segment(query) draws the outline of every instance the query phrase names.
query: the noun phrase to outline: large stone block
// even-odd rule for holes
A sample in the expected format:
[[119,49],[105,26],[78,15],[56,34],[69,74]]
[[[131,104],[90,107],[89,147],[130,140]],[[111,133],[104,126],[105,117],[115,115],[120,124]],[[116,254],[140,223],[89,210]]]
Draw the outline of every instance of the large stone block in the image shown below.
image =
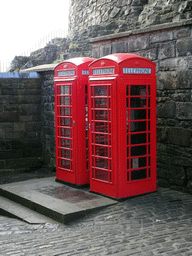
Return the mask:
[[18,103],[21,104],[37,104],[41,102],[41,96],[39,95],[18,95]]
[[0,129],[0,139],[5,139],[5,130],[1,128]]
[[159,48],[158,59],[162,59],[160,60],[164,59],[171,58],[175,57],[175,47],[174,42],[170,42],[166,43],[160,44]]
[[4,95],[18,95],[18,90],[16,88],[12,87],[13,88],[2,88],[1,90],[1,94]]
[[156,32],[152,34],[151,34],[150,38],[150,42],[153,43],[157,43],[167,41],[169,41],[173,39],[173,32],[171,31],[161,31],[163,32],[159,31],[161,32]]
[[128,44],[126,39],[126,41],[124,40],[118,40],[120,41],[116,41],[112,43],[112,53],[124,53],[128,52]]
[[10,159],[21,158],[22,156],[22,150],[20,149],[16,149],[18,150],[4,151],[0,151],[0,159]]
[[15,122],[14,125],[14,132],[24,132],[25,130],[25,122]]
[[160,177],[158,177],[157,184],[158,182],[158,186],[163,187],[170,187],[170,185],[168,179]]
[[168,138],[168,134],[169,128],[167,127],[162,126],[164,127],[159,127],[158,125],[157,130],[157,141],[160,142],[165,142],[166,143]]
[[42,166],[42,162],[40,157],[37,157],[33,158],[22,158],[10,159],[5,161],[5,168],[7,169],[11,169],[28,168],[40,168]]
[[33,120],[32,117],[34,116],[30,115],[20,115],[19,119],[21,123],[22,122],[29,122]]
[[20,139],[20,138],[23,139],[23,132],[7,132],[6,131],[5,136],[7,140]]
[[96,47],[94,47],[92,51],[93,58],[100,58],[101,57],[100,54],[100,47],[98,46]]
[[165,59],[160,61],[159,68],[160,71],[173,71],[178,69],[178,60],[175,58],[171,58],[173,59]]
[[178,185],[180,186],[184,186],[186,183],[186,176],[185,172],[184,167],[179,166],[175,166],[173,165],[168,168],[168,173],[169,183],[172,184]]
[[186,171],[187,179],[192,180],[192,167],[188,167]]
[[5,167],[5,161],[3,160],[1,161],[0,162],[0,170],[4,169]]
[[121,8],[119,8],[115,6],[112,10],[110,14],[110,17],[113,18],[120,12]]
[[23,154],[21,155],[25,158],[26,157],[42,157],[42,148],[40,147],[36,148],[27,148],[23,149]]
[[101,55],[101,57],[111,54],[111,44],[109,43],[110,44],[102,45],[100,49]]
[[176,71],[169,71],[165,72],[159,72],[157,75],[157,89],[161,90],[170,89],[176,89],[177,83],[177,75]]
[[25,110],[28,115],[41,115],[41,108],[40,104],[22,104],[22,106]]
[[191,130],[189,130],[181,128],[174,127],[170,127],[169,130],[168,135],[168,139],[169,143],[177,145],[186,147],[190,146],[191,142],[190,143],[192,132]]
[[170,118],[174,118],[175,116],[176,106],[175,102],[166,102],[163,104],[159,104],[157,107],[157,117]]
[[192,118],[192,103],[190,102],[177,102],[176,105],[176,117],[181,120],[191,120]]
[[167,180],[168,176],[168,168],[167,170],[168,165],[160,163],[157,163],[157,176],[159,181],[159,178],[166,178]]
[[129,39],[128,40],[128,52],[132,52],[140,50],[149,49],[149,36],[139,36],[137,37],[133,37]]
[[28,132],[33,132],[40,131],[42,127],[42,123],[40,122],[26,122],[25,125],[25,131]]
[[192,83],[191,82],[190,78],[192,78],[191,76],[191,72],[187,70],[178,70],[177,72],[177,76],[176,87],[179,88],[183,89],[184,88],[190,88]]
[[192,180],[189,180],[187,186],[187,192],[190,194],[192,194]]
[[189,28],[180,28],[175,31],[174,32],[174,38],[177,38],[175,39],[180,38],[187,37],[189,33]]
[[16,112],[2,112],[4,113],[0,113],[0,122],[19,122],[19,114]]
[[176,165],[174,166],[179,166],[188,167],[192,166],[192,160],[191,156],[189,157],[185,157],[185,155],[175,156],[173,155],[171,159],[172,164]]
[[151,48],[153,49],[146,50],[139,52],[138,51],[139,56],[146,58],[152,61],[158,60],[157,59],[157,48]]
[[0,151],[11,151],[12,149],[12,141],[11,140],[7,140],[1,139],[0,142]]
[[[168,165],[171,161],[171,156],[169,155],[165,152],[161,153],[157,153],[157,162],[163,164]],[[158,152],[158,147],[157,150]]]
[[23,89],[18,88],[18,95],[29,95],[27,96],[36,95],[41,95],[41,89],[40,88],[34,89],[28,89],[28,87],[26,84],[26,88],[21,88]]
[[191,57],[192,53],[192,38],[181,38],[183,39],[179,39],[176,44],[177,54],[179,56],[188,56],[190,55]]

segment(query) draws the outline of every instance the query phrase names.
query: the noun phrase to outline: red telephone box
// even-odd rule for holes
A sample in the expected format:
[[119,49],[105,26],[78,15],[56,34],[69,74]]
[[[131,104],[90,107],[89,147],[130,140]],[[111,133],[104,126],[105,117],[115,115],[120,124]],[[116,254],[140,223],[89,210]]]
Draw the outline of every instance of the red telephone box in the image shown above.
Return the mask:
[[89,69],[88,65],[95,59],[86,57],[80,57],[67,60],[59,64],[55,68],[55,76],[54,80],[55,88],[55,116],[56,138],[56,181],[61,181],[71,183],[77,185],[82,185],[89,184],[88,157],[88,91],[87,93]]
[[99,193],[116,198],[123,198],[156,191],[156,92],[156,81],[155,68],[156,64],[144,58],[131,54],[123,53],[118,54],[112,54],[94,61],[90,65],[89,90],[89,143],[90,177],[90,190]]

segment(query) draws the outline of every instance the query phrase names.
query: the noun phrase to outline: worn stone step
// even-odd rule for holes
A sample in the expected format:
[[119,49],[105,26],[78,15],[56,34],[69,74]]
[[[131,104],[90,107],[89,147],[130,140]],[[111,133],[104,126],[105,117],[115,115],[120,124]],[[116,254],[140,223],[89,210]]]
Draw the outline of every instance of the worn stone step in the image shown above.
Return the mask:
[[49,178],[44,178],[31,180],[8,184],[0,185],[0,195],[9,199],[26,207],[30,209],[46,216],[58,222],[67,223],[77,219],[85,216],[90,213],[94,211],[113,204],[117,204],[117,201],[95,194],[91,193],[86,189],[78,189],[70,187],[64,184],[56,183],[54,176]]
[[5,215],[9,217],[16,218],[26,222],[30,224],[38,224],[51,223],[56,222],[51,219],[26,207],[22,206],[22,205],[12,201],[4,197],[0,196],[0,214]]

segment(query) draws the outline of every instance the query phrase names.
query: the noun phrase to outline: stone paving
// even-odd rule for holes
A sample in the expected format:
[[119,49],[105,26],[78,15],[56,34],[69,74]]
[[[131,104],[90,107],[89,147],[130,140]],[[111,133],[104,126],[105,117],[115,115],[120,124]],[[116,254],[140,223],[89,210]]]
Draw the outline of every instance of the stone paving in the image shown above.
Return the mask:
[[157,192],[128,199],[117,204],[91,214],[79,220],[66,225],[55,222],[38,225],[30,225],[16,219],[12,219],[4,216],[0,216],[0,255],[9,255],[13,256],[30,255],[51,255],[55,256],[64,255],[81,255],[85,256],[96,255],[115,255],[119,256],[132,255],[142,256],[163,255],[192,255],[192,196],[190,195],[164,188],[158,188]]

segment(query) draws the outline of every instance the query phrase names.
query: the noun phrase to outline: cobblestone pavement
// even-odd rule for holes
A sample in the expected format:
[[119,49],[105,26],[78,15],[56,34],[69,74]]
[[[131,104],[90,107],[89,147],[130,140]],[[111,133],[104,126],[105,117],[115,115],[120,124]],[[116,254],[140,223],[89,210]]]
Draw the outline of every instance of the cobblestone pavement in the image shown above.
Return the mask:
[[0,216],[0,255],[9,255],[13,256],[30,255],[70,255],[96,255],[115,255],[119,256],[130,255],[145,255],[149,256],[154,255],[192,255],[192,196],[182,193],[159,187],[157,192],[128,199],[115,205],[91,214],[84,218],[75,222],[65,225],[57,223],[49,223],[42,225],[30,225],[21,221],[3,216]]

